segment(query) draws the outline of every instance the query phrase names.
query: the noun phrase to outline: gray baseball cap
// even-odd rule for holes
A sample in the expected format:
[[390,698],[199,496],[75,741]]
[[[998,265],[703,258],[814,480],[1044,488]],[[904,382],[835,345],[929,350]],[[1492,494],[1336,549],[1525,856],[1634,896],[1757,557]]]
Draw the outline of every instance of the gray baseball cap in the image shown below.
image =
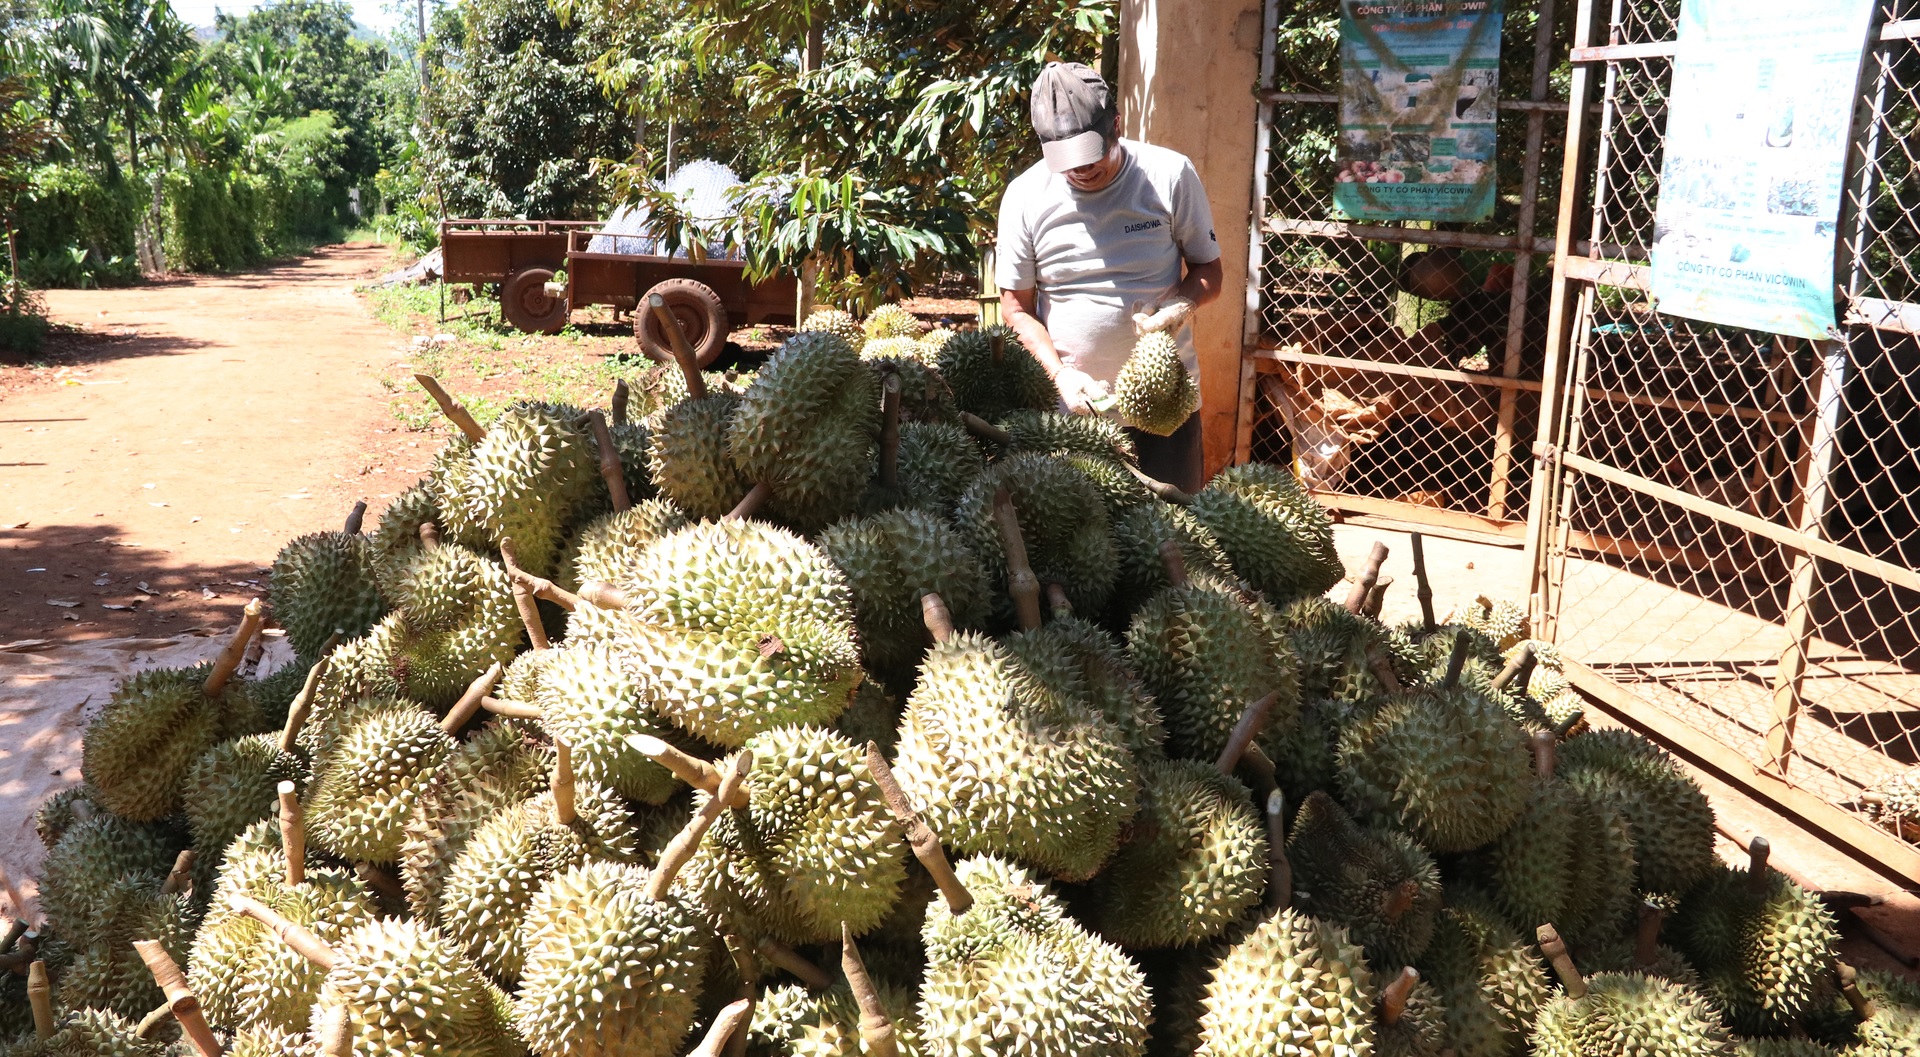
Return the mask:
[[1101,160],[1114,136],[1115,109],[1109,87],[1096,71],[1080,63],[1049,62],[1032,88],[1031,121],[1042,145],[1043,156],[1051,172],[1059,173]]

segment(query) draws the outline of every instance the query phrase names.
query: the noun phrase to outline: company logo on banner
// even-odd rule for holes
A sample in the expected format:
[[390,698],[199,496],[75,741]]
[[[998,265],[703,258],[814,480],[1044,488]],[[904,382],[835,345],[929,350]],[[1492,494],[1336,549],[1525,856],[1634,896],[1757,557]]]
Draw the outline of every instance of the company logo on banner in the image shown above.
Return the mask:
[[1491,216],[1495,197],[1495,144],[1502,0],[1341,0],[1341,130],[1334,200],[1339,209],[1355,219],[1473,221]]
[[1836,337],[1834,267],[1837,224],[1857,78],[1874,0],[1685,0],[1681,9],[1653,245],[1651,286],[1658,311],[1709,322],[1814,339]]

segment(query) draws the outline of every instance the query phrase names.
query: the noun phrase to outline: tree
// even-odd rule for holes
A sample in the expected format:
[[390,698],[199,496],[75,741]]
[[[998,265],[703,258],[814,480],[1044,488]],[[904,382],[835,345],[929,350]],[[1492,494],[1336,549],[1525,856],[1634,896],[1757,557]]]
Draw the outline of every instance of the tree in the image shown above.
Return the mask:
[[340,0],[280,0],[238,18],[221,13],[215,25],[222,39],[210,50],[223,95],[248,97],[263,118],[298,119],[320,110],[333,114],[346,133],[345,173],[355,181],[369,180],[379,169],[381,158],[397,147],[381,120],[382,95],[376,89],[392,59],[386,46],[356,39],[351,7]]

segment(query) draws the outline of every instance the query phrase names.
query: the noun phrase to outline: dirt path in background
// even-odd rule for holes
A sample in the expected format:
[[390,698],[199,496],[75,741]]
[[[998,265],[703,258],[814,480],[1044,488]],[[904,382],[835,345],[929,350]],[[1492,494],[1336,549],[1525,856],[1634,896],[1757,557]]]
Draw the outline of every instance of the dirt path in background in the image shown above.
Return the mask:
[[177,633],[194,626],[227,626],[247,599],[264,592],[265,568],[287,539],[322,528],[337,528],[356,497],[384,507],[374,490],[392,492],[391,476],[363,480],[388,446],[417,471],[434,450],[431,437],[393,433],[377,369],[400,354],[401,338],[371,318],[351,288],[382,270],[388,251],[375,243],[327,247],[301,259],[241,275],[184,279],[127,289],[49,292],[46,299],[55,321],[86,328],[52,349],[53,369],[0,371],[0,645],[21,638],[82,638]]

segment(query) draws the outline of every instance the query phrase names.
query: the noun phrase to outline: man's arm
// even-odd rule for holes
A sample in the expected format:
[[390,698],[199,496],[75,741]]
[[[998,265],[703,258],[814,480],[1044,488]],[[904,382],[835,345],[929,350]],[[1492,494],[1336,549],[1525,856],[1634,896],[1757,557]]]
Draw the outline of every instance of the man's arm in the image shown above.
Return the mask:
[[1021,342],[1042,365],[1050,377],[1057,374],[1064,367],[1046,326],[1037,316],[1037,287],[1020,290],[1001,289],[1001,320],[1016,332]]
[[1190,300],[1196,308],[1216,300],[1221,292],[1223,281],[1223,270],[1221,260],[1217,258],[1204,264],[1188,264],[1186,274],[1175,290],[1176,295]]

